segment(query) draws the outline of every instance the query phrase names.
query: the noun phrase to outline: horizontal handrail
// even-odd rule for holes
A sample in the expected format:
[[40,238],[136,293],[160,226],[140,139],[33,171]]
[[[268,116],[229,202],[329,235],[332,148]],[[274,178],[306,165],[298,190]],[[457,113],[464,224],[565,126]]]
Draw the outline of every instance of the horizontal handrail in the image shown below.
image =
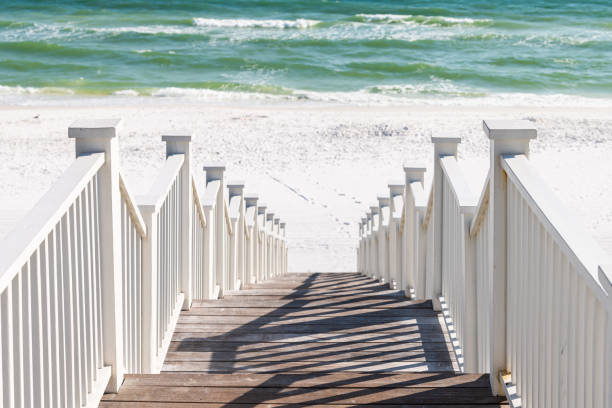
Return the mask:
[[176,154],[168,157],[165,162],[164,166],[159,171],[154,183],[151,187],[148,193],[144,196],[139,198],[139,207],[146,209],[153,212],[158,212],[169,192],[182,167],[184,160],[184,154]]
[[105,158],[103,152],[77,157],[54,185],[22,219],[23,220],[14,231],[6,236],[0,244],[0,292],[5,290],[31,254],[41,243],[60,220],[91,179],[104,164]]
[[[599,267],[603,260],[608,260],[607,255],[601,250],[599,246],[586,231],[575,223],[571,222],[573,218],[567,209],[559,202],[554,193],[533,167],[525,155],[506,155],[501,158],[503,168],[506,172],[510,181],[514,183],[523,196],[527,199],[534,212],[538,217],[557,238],[559,244],[563,246],[568,254],[572,254],[579,263],[583,266],[588,278],[594,281],[607,297],[609,295],[606,290],[612,278],[609,272],[603,271],[600,277]],[[608,282],[601,282],[603,276]]]
[[119,171],[119,183],[121,194],[127,205],[128,211],[134,225],[141,238],[146,238],[146,226],[140,211],[135,203],[135,200],[131,194],[125,179]]

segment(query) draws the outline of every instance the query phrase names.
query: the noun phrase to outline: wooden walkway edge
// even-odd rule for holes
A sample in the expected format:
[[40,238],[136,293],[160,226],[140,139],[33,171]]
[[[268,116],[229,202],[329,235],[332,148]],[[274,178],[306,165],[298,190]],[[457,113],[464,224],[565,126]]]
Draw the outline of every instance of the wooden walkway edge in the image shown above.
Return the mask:
[[496,407],[506,403],[490,393],[488,375],[456,373],[457,365],[440,315],[433,311],[429,301],[408,301],[395,291],[388,290],[377,282],[355,273],[319,273],[315,274],[288,274],[264,283],[253,285],[238,292],[230,292],[220,301],[194,301],[192,309],[181,313],[161,374],[157,375],[128,375],[119,393],[104,395],[100,407],[211,407],[368,406],[404,407],[417,406],[483,406]]

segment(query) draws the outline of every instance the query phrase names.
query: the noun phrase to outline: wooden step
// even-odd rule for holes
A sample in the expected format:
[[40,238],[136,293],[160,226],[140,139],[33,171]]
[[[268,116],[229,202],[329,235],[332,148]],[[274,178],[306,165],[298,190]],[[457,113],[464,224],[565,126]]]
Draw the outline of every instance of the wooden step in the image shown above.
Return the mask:
[[488,375],[457,373],[458,365],[441,315],[433,310],[430,300],[407,300],[402,293],[355,273],[319,273],[315,274],[289,274],[264,283],[248,285],[246,290],[226,293],[224,300],[195,300],[191,309],[181,313],[161,373],[157,375],[127,375],[119,394],[105,394],[101,407],[179,407],[183,408],[244,407],[343,407],[366,406],[397,407],[497,407],[505,405],[504,398],[491,395]]

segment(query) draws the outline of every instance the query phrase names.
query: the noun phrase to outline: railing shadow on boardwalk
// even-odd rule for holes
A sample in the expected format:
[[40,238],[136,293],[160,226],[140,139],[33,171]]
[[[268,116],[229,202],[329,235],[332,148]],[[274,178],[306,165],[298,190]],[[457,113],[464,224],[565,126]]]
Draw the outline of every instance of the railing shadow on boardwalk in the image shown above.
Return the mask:
[[[289,397],[298,397],[300,405],[339,403],[356,398],[387,404],[402,404],[406,398],[390,389],[416,387],[410,391],[411,398],[426,399],[434,392],[439,398],[439,389],[432,384],[453,377],[454,359],[449,351],[444,332],[428,301],[409,306],[399,294],[394,296],[381,284],[365,277],[327,277],[322,280],[318,273],[309,276],[289,294],[280,298],[289,302],[243,325],[219,335],[183,338],[175,349],[179,352],[211,352],[206,372],[224,374],[232,373],[271,374],[258,384],[235,384],[234,387],[247,387],[244,393],[225,405],[229,407],[238,404],[274,403],[280,406],[296,406],[279,402]],[[427,375],[403,381],[392,379],[393,373],[428,371]],[[474,384],[462,383],[459,387],[482,386],[482,380]],[[333,374],[351,372],[350,378],[335,376]],[[355,300],[348,296],[357,292],[363,296]],[[243,346],[252,356],[241,356]],[[313,289],[328,289],[320,293],[306,292]],[[308,309],[325,309],[311,315]],[[289,322],[306,318],[307,322]],[[207,316],[201,316],[202,323],[206,323]],[[325,392],[328,388],[335,388],[333,393]],[[264,301],[258,307],[266,307]],[[374,380],[376,387],[369,385]]]

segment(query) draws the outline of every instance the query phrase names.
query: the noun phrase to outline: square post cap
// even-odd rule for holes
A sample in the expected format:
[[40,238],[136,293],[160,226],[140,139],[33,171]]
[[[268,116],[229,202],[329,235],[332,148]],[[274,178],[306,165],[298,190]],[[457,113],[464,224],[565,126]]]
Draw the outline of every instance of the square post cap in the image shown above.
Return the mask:
[[285,229],[286,225],[286,222],[280,222],[280,228]]
[[458,144],[461,143],[461,138],[455,137],[432,137],[431,141],[434,145],[434,151],[436,155],[448,155],[457,156]]
[[537,136],[537,131],[533,123],[527,120],[483,120],[483,129],[487,137],[492,140],[509,139],[535,139]]
[[231,197],[244,194],[243,193],[244,187],[245,185],[243,181],[232,181],[227,183],[228,192],[230,197]]
[[410,182],[417,181],[424,182],[424,175],[426,171],[426,167],[422,166],[416,166],[418,167],[412,166],[404,165],[403,169],[404,169],[405,176],[408,183]]
[[74,121],[69,127],[68,132],[69,138],[113,138],[117,136],[117,130],[120,126],[122,119],[116,118],[114,119],[83,119]]
[[366,220],[370,220],[372,216],[373,215],[369,212],[367,213],[366,214]]
[[219,180],[223,181],[223,175],[226,168],[223,163],[215,162],[204,163],[203,169],[206,173],[206,180],[207,182],[215,180]]
[[276,225],[280,223],[280,218],[276,217],[274,219],[274,224]]
[[162,141],[167,142],[187,142],[187,143],[191,142],[192,136],[190,132],[182,132],[184,133],[176,134],[170,134],[162,135]]
[[267,212],[266,215],[267,220],[273,220],[274,218],[274,212]]
[[244,188],[245,184],[245,182],[241,180],[233,180],[227,182],[227,187],[230,188],[234,188],[232,187],[239,188]]
[[402,182],[394,181],[390,181],[392,182],[389,182],[388,186],[390,193],[391,196],[402,195],[404,190],[405,186],[406,185]]
[[435,144],[457,144],[461,143],[461,138],[459,137],[431,137],[431,142]]
[[206,171],[218,171],[222,172],[226,170],[226,167],[224,163],[220,162],[208,162],[203,165],[203,170]]
[[385,196],[381,195],[377,197],[378,203],[379,201],[379,206],[382,207],[388,206],[390,202],[389,196]]
[[378,214],[379,210],[379,206],[377,205],[373,206],[370,206],[371,215],[372,214]]
[[244,194],[244,198],[247,205],[252,206],[252,205],[256,205],[259,198],[257,194],[251,193],[246,193],[248,194]]
[[258,206],[258,214],[264,214],[266,212],[267,206],[264,202],[261,202]]

